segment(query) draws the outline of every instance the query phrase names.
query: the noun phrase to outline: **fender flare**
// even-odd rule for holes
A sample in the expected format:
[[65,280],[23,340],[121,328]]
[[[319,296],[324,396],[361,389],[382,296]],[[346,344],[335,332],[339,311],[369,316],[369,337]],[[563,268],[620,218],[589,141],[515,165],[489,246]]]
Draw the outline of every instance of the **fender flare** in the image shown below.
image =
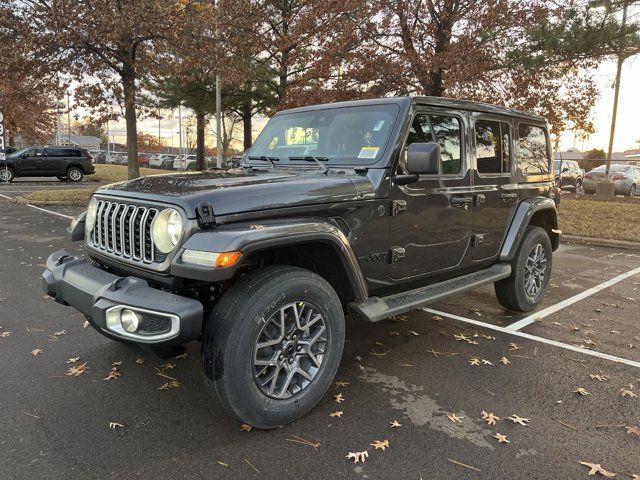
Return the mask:
[[561,233],[558,229],[557,212],[555,203],[552,199],[544,197],[534,197],[522,201],[518,206],[515,213],[512,218],[509,228],[505,236],[500,254],[500,261],[505,262],[511,261],[515,255],[515,253],[522,240],[527,227],[528,227],[533,216],[539,211],[548,210],[553,212],[552,216],[553,220],[550,235],[551,242],[554,250],[558,247],[560,240]]
[[241,251],[244,259],[253,253],[273,248],[308,243],[325,243],[332,247],[340,259],[355,298],[361,303],[368,298],[368,290],[366,280],[361,270],[356,256],[352,249],[348,239],[338,227],[325,219],[309,218],[264,221],[260,224],[241,224],[219,225],[213,229],[196,232],[184,243],[171,264],[171,274],[181,277],[213,282],[224,281],[234,276],[238,265],[226,268],[214,268],[185,263],[181,261],[182,252],[187,249],[211,252]]

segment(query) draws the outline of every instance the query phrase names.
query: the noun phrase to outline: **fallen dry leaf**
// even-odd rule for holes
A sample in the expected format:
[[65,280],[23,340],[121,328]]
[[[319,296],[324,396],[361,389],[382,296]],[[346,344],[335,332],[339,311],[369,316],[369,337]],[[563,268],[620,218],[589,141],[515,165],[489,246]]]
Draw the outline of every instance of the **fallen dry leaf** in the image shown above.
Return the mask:
[[360,452],[348,452],[347,459],[353,459],[355,464],[356,463],[364,463],[366,459],[369,456],[367,450]]
[[590,378],[601,382],[605,382],[609,379],[605,376],[601,374],[590,374],[589,376]]
[[389,440],[382,440],[384,441],[375,440],[374,442],[369,445],[374,446],[375,450],[380,449],[384,451],[385,451],[385,449],[389,447]]
[[116,361],[112,363],[113,368],[114,367],[118,367],[122,365],[123,363],[123,361]]
[[168,382],[167,382],[157,389],[163,390],[167,390],[170,389],[179,388],[180,386],[180,382],[176,380],[172,380]]
[[395,331],[390,331],[389,334],[391,336],[399,336],[400,334],[399,332]]
[[6,331],[1,333],[0,334],[0,338],[4,338],[8,337],[13,333],[10,331]]
[[244,423],[240,425],[240,430],[245,432],[249,432],[252,430],[252,426],[248,424]]
[[531,419],[519,417],[518,415],[512,413],[512,417],[506,417],[513,422],[523,426],[527,426]]
[[482,419],[489,425],[496,425],[496,422],[500,420],[500,418],[496,416],[492,413],[488,413],[485,411],[481,411]]
[[349,385],[350,385],[350,383],[345,381],[336,381],[335,384],[338,387],[345,387]]
[[506,435],[503,435],[499,433],[497,433],[492,437],[497,439],[499,443],[509,443],[511,442],[507,439]]
[[344,398],[342,394],[340,393],[333,395],[334,400],[338,403],[342,403],[344,400]]
[[588,391],[581,387],[574,389],[573,393],[576,393],[583,396],[590,395],[592,395]]
[[512,351],[518,350],[520,349],[524,349],[525,347],[521,345],[519,345],[515,343],[510,343],[509,346],[509,350]]
[[462,419],[465,417],[460,417],[455,414],[450,414],[446,416],[448,417],[447,418],[454,423],[462,423]]
[[68,370],[66,374],[68,376],[76,376],[76,377],[86,372],[87,366],[87,362],[71,367]]
[[31,354],[34,356],[36,356],[44,352],[43,351],[43,350],[38,348],[33,350],[32,349]]
[[114,367],[108,372],[107,377],[106,376],[103,380],[107,381],[111,380],[116,379],[121,376],[121,374],[118,370],[117,367]]
[[485,359],[482,359],[482,364],[487,365],[493,365],[493,363]]
[[504,365],[510,364],[511,362],[504,356],[500,358],[500,363],[502,363]]
[[480,359],[477,357],[471,357],[468,362],[472,366],[476,366],[480,365]]
[[353,358],[357,361],[360,362],[363,360],[361,356],[357,355]]
[[85,320],[83,324],[83,328],[87,328],[90,324],[88,320]]
[[408,334],[416,336],[420,336],[420,334],[412,330],[410,330],[406,332],[408,333]]
[[164,371],[167,370],[171,370],[175,368],[176,366],[176,365],[170,362],[168,362],[158,367]]
[[137,358],[136,359],[136,364],[142,364],[144,363],[144,359],[140,357],[139,357]]
[[586,466],[590,468],[588,475],[594,475],[597,473],[609,478],[612,478],[616,476],[616,474],[608,471],[604,469],[601,465],[602,464],[597,464],[586,462],[584,462],[580,461],[579,463]]
[[124,426],[125,425],[115,422],[109,422],[109,428],[114,429],[118,428],[123,428]]
[[628,434],[634,434],[638,436],[640,436],[640,427],[638,426],[628,426],[624,427],[626,428]]
[[58,337],[65,335],[66,335],[66,330],[62,330],[53,333],[53,336]]
[[637,398],[638,396],[637,394],[632,391],[627,389],[621,388],[620,391],[620,396],[624,397],[633,398]]
[[394,420],[389,422],[392,429],[393,428],[397,428],[403,426],[396,420]]
[[188,353],[187,352],[183,352],[185,353],[178,355],[173,358],[177,359],[184,359],[188,357]]
[[341,417],[343,415],[343,411],[334,411],[336,412],[332,412],[328,415],[331,417]]
[[80,357],[71,357],[73,358],[69,358],[66,362],[68,364],[72,364],[78,362],[80,359]]

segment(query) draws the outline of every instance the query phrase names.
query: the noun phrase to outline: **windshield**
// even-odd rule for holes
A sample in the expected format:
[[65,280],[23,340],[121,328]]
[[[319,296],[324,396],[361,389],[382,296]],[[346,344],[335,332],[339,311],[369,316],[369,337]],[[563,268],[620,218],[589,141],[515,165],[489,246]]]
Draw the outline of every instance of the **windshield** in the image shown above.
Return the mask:
[[17,157],[25,153],[31,149],[31,147],[27,147],[16,151],[10,154],[7,154],[7,156]]
[[259,157],[265,157],[282,162],[296,162],[308,157],[315,157],[333,164],[354,164],[367,165],[375,163],[382,156],[399,112],[399,107],[393,104],[350,107],[341,107],[279,115],[272,118],[265,127],[248,154],[250,164]]

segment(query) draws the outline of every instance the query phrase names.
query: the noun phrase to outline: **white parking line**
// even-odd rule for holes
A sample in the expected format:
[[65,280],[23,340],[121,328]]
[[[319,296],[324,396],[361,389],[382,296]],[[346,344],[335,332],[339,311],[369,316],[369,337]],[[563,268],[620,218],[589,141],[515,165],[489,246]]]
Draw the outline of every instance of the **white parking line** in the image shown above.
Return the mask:
[[[71,220],[75,219],[74,218],[74,217],[57,212],[32,205],[28,203],[22,203],[22,205],[50,214],[54,215]],[[0,193],[0,197],[13,201],[15,199],[12,197],[8,196],[1,194]]]
[[586,290],[576,295],[537,312],[509,325],[506,329],[512,331],[518,331],[536,321],[550,315],[575,303],[615,284],[618,283],[627,278],[640,273],[640,267],[639,267],[611,279],[603,283]]
[[436,315],[496,331],[538,342],[595,357],[635,367],[640,369],[640,362],[619,357],[596,351],[590,350],[572,345],[532,335],[519,331],[510,330],[507,328],[448,313],[428,308],[422,308],[423,311]]

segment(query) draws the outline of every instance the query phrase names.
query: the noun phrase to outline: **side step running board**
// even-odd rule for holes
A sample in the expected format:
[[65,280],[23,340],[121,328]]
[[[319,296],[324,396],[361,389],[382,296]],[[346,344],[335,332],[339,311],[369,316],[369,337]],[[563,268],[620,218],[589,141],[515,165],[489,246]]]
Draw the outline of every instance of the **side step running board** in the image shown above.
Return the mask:
[[455,295],[509,277],[511,273],[511,265],[499,263],[490,268],[448,280],[409,291],[384,297],[370,297],[366,302],[358,304],[353,303],[349,304],[350,310],[373,323],[420,307],[447,297]]

